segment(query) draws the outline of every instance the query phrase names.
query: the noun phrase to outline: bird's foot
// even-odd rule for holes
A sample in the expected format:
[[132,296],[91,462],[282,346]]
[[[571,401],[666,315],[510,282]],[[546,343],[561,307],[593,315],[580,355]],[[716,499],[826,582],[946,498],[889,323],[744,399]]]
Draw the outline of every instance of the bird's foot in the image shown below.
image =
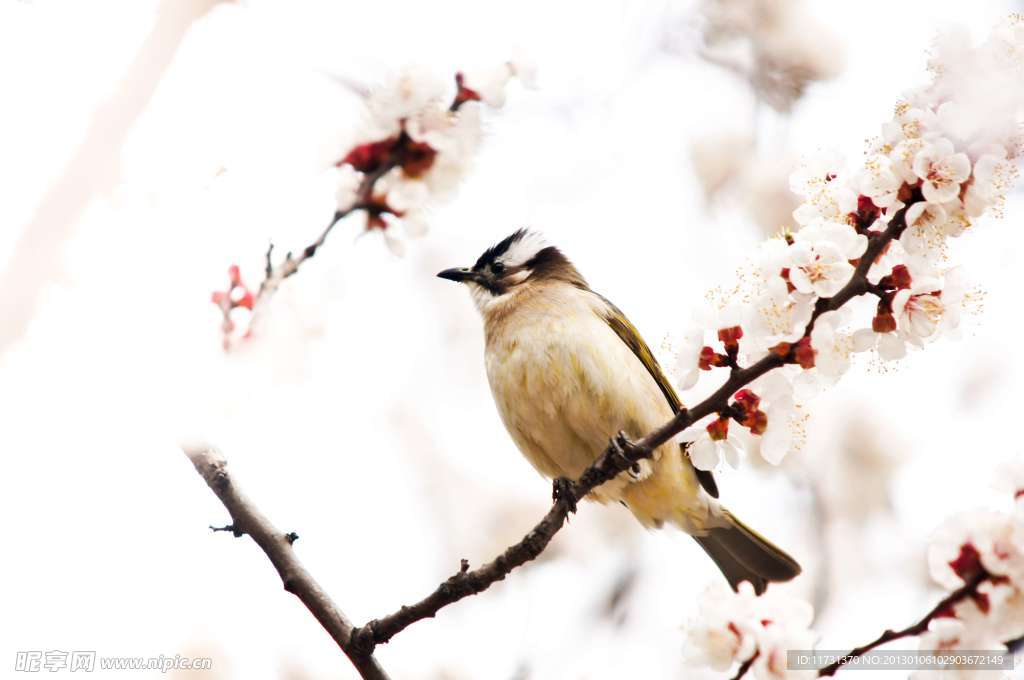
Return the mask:
[[618,468],[625,470],[630,469],[635,465],[635,461],[633,461],[627,453],[633,446],[632,442],[629,440],[624,431],[620,430],[617,435],[609,440],[609,448],[612,459]]
[[572,481],[565,477],[558,477],[553,480],[552,501],[565,501],[570,512],[575,513],[577,509],[577,502],[574,489],[574,485]]

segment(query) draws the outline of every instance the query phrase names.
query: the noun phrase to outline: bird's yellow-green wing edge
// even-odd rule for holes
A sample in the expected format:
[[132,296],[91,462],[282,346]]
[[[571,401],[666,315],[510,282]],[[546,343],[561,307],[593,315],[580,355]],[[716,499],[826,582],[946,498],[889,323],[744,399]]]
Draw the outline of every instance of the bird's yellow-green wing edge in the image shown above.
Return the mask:
[[[682,407],[682,403],[647,344],[637,330],[623,313],[616,306],[606,299],[601,297],[608,306],[608,311],[603,318],[609,326],[642,363],[656,383],[672,409],[673,413],[678,413]],[[711,472],[695,468],[697,479],[706,492],[714,498],[718,498],[717,484]],[[681,446],[685,456],[685,444]]]

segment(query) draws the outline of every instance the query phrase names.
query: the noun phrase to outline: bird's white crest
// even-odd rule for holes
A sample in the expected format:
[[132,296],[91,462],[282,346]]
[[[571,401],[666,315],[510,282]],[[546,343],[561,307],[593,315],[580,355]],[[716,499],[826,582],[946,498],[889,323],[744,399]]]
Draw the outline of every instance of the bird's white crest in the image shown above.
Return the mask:
[[540,251],[550,245],[541,233],[533,231],[526,231],[523,236],[511,244],[507,251],[496,259],[508,267],[514,267],[519,266],[529,261]]

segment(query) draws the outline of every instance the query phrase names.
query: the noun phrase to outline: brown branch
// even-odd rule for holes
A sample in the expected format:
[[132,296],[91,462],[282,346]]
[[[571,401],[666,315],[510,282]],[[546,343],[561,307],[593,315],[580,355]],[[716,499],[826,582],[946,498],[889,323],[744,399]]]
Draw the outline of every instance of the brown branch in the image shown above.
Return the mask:
[[[234,522],[223,529],[250,534],[279,570],[287,590],[298,595],[358,668],[367,664],[382,675],[365,677],[385,677],[371,657],[375,647],[386,642],[415,622],[435,616],[442,608],[485,590],[520,566],[540,555],[576,508],[577,504],[594,489],[627,470],[688,427],[713,414],[730,411],[729,400],[737,391],[769,372],[795,360],[792,348],[787,355],[770,352],[748,367],[729,366],[728,378],[715,392],[692,408],[682,410],[666,423],[633,443],[621,431],[609,444],[597,460],[575,481],[560,477],[553,483],[553,504],[547,513],[527,535],[492,561],[474,570],[463,559],[459,570],[423,599],[396,612],[354,628],[336,609],[312,578],[296,561],[290,547],[292,540],[272,527],[232,486],[219,456],[205,462],[212,452],[189,453],[197,468],[231,513]],[[819,300],[803,335],[809,337],[817,318],[822,314],[836,309],[867,290],[867,274],[871,265],[891,241],[905,230],[905,208],[895,213],[884,232],[869,234],[870,243],[847,284],[834,297]]]
[[261,283],[256,296],[257,303],[274,293],[283,280],[295,274],[305,261],[315,256],[337,224],[344,218],[361,210],[373,211],[379,209],[372,202],[374,188],[377,182],[398,164],[398,157],[393,157],[376,171],[364,175],[357,192],[356,199],[349,207],[336,211],[325,228],[316,239],[304,248],[298,256],[294,256],[291,252],[287,253],[283,261],[277,265],[273,265],[271,257],[273,246],[269,247],[266,256],[265,278]]
[[206,446],[183,447],[185,452],[199,473],[230,514],[232,523],[224,527],[210,527],[215,531],[231,531],[237,536],[247,534],[254,540],[268,557],[280,576],[285,590],[297,596],[348,657],[364,680],[388,680],[388,676],[371,654],[360,651],[351,644],[353,625],[336,606],[297,558],[292,547],[297,535],[280,532],[240,490],[228,472],[226,460],[217,450]]
[[874,641],[853,649],[845,655],[842,659],[820,669],[818,673],[819,677],[831,677],[851,659],[862,655],[886,643],[907,637],[917,636],[927,631],[930,623],[934,619],[949,612],[955,604],[978,594],[978,587],[991,576],[983,570],[958,589],[951,593],[931,609],[927,614],[914,624],[900,631],[886,630]]
[[[882,233],[868,232],[869,244],[861,257],[849,281],[838,293],[830,298],[822,298],[817,301],[805,337],[809,335],[818,317],[825,312],[837,310],[853,298],[873,290],[873,286],[868,282],[867,275],[870,268],[891,242],[901,236],[906,227],[905,214],[912,203],[908,203],[893,215],[886,229]],[[916,193],[914,202],[921,200],[920,195]]]
[[736,673],[731,680],[739,680],[744,677],[758,657],[760,652],[755,652],[751,657],[741,664]]

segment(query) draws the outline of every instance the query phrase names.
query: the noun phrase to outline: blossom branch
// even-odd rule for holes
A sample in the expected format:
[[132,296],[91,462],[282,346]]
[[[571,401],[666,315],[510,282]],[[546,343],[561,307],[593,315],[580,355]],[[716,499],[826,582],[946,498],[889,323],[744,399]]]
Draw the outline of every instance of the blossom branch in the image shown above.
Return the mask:
[[352,643],[352,624],[298,560],[291,545],[299,537],[293,533],[283,533],[274,526],[239,489],[227,470],[227,462],[219,452],[208,446],[192,446],[184,448],[185,453],[210,488],[229,512],[232,522],[224,527],[210,527],[214,531],[230,531],[236,536],[249,535],[265,553],[279,574],[285,590],[297,596],[348,657],[364,680],[388,680],[388,676],[372,655],[356,648]]
[[[869,282],[867,276],[871,267],[892,241],[898,239],[906,228],[906,214],[911,205],[907,205],[897,211],[893,216],[885,230],[881,232],[868,232],[869,243],[849,280],[838,293],[831,297],[818,299],[804,337],[809,337],[816,321],[824,313],[837,310],[852,299],[869,292],[877,294],[879,287]],[[921,200],[919,193],[915,197],[917,201]]]
[[978,587],[992,577],[982,569],[960,587],[952,592],[944,598],[923,617],[911,626],[898,631],[888,629],[872,642],[853,649],[837,661],[820,669],[818,673],[818,677],[831,677],[852,659],[860,656],[884,644],[903,638],[921,635],[927,631],[932,620],[941,617],[951,615],[954,606],[962,601],[979,597]]
[[508,62],[495,71],[472,78],[469,82],[461,72],[455,75],[456,90],[451,99],[440,99],[437,88],[407,77],[400,82],[396,92],[383,91],[368,104],[375,117],[373,132],[366,135],[372,140],[353,147],[335,165],[339,170],[338,207],[318,237],[296,254],[288,252],[280,262],[274,263],[272,243],[265,254],[264,276],[254,293],[242,282],[237,265],[229,269],[230,285],[227,290],[213,293],[212,300],[221,310],[224,348],[231,349],[236,328],[231,312],[241,307],[250,312],[248,328],[241,337],[249,337],[255,316],[284,280],[296,274],[305,262],[317,254],[339,222],[357,212],[366,213],[365,231],[381,231],[394,251],[400,249],[400,241],[393,235],[395,222],[403,221],[407,231],[421,230],[415,213],[430,195],[442,193],[456,181],[464,169],[466,157],[473,151],[480,132],[479,117],[460,115],[466,104],[483,102],[499,107],[504,99],[504,87],[512,76],[523,77],[523,66]]

